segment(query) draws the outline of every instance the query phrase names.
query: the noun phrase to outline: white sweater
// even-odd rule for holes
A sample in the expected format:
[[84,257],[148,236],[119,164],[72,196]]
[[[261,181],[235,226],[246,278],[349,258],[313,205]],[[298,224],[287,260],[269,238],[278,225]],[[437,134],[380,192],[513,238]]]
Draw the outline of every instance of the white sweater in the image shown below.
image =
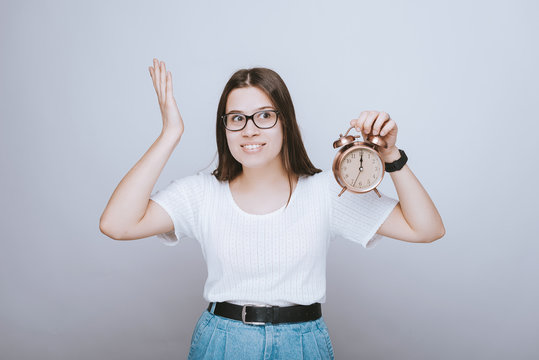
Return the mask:
[[288,205],[268,214],[260,215],[249,214],[240,209],[233,199],[228,182],[220,182],[211,174],[199,174],[172,181],[168,186],[151,195],[151,199],[164,208],[174,222],[174,231],[157,236],[167,245],[175,245],[186,237],[193,238],[199,242],[206,262],[208,275],[204,289],[203,298],[209,302],[229,301],[238,304],[265,304],[283,306],[298,304],[325,303],[326,294],[326,255],[332,238],[341,237],[356,242],[366,247],[372,247],[381,236],[375,233],[397,203],[395,199],[382,195],[380,199],[375,193],[359,194],[345,192],[341,197],[337,196],[341,189],[329,170],[318,174],[300,178]]

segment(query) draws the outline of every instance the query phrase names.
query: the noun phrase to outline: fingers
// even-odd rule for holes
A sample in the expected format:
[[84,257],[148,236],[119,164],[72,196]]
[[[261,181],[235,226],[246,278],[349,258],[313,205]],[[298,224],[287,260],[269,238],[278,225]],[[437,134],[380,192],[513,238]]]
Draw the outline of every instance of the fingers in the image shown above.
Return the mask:
[[363,127],[369,113],[368,111],[363,111],[358,118],[351,121],[351,125],[355,127],[356,131],[359,131],[364,132]]
[[150,72],[152,76],[152,79],[154,87],[159,99],[160,97],[160,89],[158,85],[158,81],[160,74],[160,70],[158,64],[158,60],[154,58],[153,61],[153,67],[150,67]]
[[396,122],[392,119],[390,118],[383,126],[380,132],[380,135],[383,136],[387,135],[389,132],[397,128]]
[[378,135],[383,125],[390,119],[389,115],[385,112],[381,112],[377,114],[377,115],[372,126],[372,131],[373,135]]
[[172,99],[173,95],[172,76],[170,71],[167,72],[166,87],[166,91],[167,97],[168,99]]
[[154,88],[158,96],[160,103],[166,101],[167,98],[173,97],[172,77],[171,72],[166,70],[165,62],[159,60],[155,58],[153,60],[153,66],[149,67],[150,76],[152,77]]
[[376,111],[371,111],[367,113],[365,121],[363,123],[363,132],[367,134],[371,133],[373,125],[373,124],[377,118],[377,117],[379,113]]
[[163,61],[161,61],[159,65],[160,69],[159,80],[160,93],[163,98],[166,94],[166,70],[165,65]]
[[391,119],[389,114],[385,112],[371,111],[363,111],[358,118],[350,121],[351,126],[355,127],[356,131],[360,131],[364,134],[368,134],[379,135],[384,136],[385,135],[394,128],[396,128],[396,123]]

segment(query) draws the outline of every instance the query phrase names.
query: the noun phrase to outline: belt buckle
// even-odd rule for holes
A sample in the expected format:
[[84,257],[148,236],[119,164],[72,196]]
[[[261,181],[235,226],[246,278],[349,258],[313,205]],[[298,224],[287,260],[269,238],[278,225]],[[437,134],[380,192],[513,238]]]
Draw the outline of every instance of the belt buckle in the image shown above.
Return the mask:
[[247,306],[254,307],[273,307],[270,305],[262,305],[250,304],[246,304],[242,306],[241,317],[242,321],[244,324],[255,325],[265,325],[265,322],[248,322],[245,320],[246,314],[246,308]]

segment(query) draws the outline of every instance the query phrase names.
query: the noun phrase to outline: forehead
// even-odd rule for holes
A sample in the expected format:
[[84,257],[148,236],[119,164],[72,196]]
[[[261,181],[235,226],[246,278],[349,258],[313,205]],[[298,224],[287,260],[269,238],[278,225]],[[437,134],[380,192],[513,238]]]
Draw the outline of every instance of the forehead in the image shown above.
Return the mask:
[[237,88],[231,91],[228,96],[226,106],[226,112],[235,111],[250,113],[265,107],[273,107],[272,101],[263,91],[256,87],[246,87],[244,88]]

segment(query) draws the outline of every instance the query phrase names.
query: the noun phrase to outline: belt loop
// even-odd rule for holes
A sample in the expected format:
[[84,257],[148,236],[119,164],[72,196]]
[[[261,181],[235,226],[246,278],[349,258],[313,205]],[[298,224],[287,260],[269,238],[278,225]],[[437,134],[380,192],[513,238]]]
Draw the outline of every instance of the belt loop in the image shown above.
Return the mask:
[[213,315],[216,306],[216,302],[212,302],[211,305],[212,305],[210,311]]

